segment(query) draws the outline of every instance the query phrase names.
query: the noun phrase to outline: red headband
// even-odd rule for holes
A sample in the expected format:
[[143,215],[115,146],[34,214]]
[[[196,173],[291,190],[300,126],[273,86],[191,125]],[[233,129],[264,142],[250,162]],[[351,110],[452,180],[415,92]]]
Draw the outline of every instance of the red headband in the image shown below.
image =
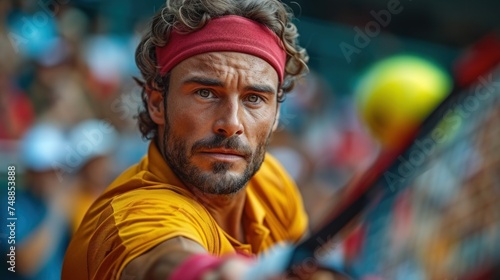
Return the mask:
[[156,53],[158,62],[161,68],[159,73],[164,74],[169,72],[172,68],[182,61],[188,58],[202,53],[215,52],[231,51],[249,54],[261,58],[270,64],[277,71],[280,83],[283,81],[284,70],[286,61],[286,53],[283,48],[281,40],[277,37],[275,33],[265,26],[249,19],[239,16],[231,15],[217,18],[210,20],[202,29],[186,34],[179,33],[174,30],[170,35],[169,41],[165,47],[156,47]]

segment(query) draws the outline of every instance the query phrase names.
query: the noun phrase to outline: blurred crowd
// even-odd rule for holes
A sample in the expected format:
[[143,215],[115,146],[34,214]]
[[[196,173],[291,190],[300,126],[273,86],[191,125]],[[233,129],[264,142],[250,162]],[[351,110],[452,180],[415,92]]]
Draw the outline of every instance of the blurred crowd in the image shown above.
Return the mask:
[[[1,168],[6,171],[9,165],[16,166],[16,214],[19,219],[16,238],[17,273],[3,277],[0,271],[1,279],[59,279],[59,273],[67,242],[89,206],[117,174],[140,159],[145,153],[148,144],[141,138],[134,118],[141,104],[139,87],[135,85],[132,77],[138,74],[134,61],[134,52],[144,21],[135,18],[136,27],[125,33],[111,33],[105,20],[97,14],[90,13],[77,5],[78,1],[0,1],[0,144]],[[304,202],[313,226],[318,222],[322,212],[336,202],[330,198],[344,186],[356,171],[366,165],[375,154],[377,148],[359,123],[351,95],[337,93],[312,70],[281,106],[280,127],[274,136],[269,151],[276,156],[295,179],[304,196]],[[2,251],[7,244],[3,238],[0,243]]]
[[[105,22],[98,16],[90,14],[69,3],[50,1],[0,1],[0,150],[2,170],[6,171],[8,166],[16,166],[15,216],[19,219],[15,230],[16,262],[16,274],[3,269],[0,273],[0,279],[59,279],[63,258],[71,233],[75,230],[89,206],[118,173],[141,158],[146,151],[147,143],[140,138],[134,118],[140,103],[140,92],[133,84],[132,76],[137,73],[134,67],[134,46],[139,35],[130,30],[129,34],[114,35],[106,32]],[[11,246],[2,230],[1,248],[4,253]],[[2,201],[7,201],[6,193],[1,193]],[[1,216],[5,220],[6,211],[2,211]]]

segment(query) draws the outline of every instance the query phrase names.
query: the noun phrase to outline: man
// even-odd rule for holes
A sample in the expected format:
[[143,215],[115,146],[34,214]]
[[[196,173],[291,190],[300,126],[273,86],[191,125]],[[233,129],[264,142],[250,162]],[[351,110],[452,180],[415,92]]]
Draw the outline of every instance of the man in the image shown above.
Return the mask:
[[277,243],[296,242],[306,234],[307,220],[297,188],[278,162],[265,152],[269,140],[278,123],[279,104],[293,87],[296,79],[307,70],[305,50],[295,43],[298,35],[286,7],[278,0],[262,0],[188,1],[172,0],[153,18],[150,30],[141,41],[136,53],[136,61],[145,81],[143,97],[145,110],[139,113],[139,126],[144,136],[152,140],[146,158],[119,176],[89,210],[68,249],[63,268],[62,279],[240,279],[250,264],[241,255],[258,255]]

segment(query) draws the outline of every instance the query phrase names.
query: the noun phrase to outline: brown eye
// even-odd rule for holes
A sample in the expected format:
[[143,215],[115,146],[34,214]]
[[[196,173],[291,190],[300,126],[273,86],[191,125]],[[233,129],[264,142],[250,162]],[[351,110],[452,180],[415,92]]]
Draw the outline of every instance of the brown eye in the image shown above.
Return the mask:
[[197,90],[196,92],[200,97],[205,98],[211,98],[213,97],[213,93],[210,90],[206,89],[199,89],[201,90]]
[[250,95],[249,95],[247,99],[249,102],[254,103],[259,103],[261,100],[262,99],[258,96],[254,94]]

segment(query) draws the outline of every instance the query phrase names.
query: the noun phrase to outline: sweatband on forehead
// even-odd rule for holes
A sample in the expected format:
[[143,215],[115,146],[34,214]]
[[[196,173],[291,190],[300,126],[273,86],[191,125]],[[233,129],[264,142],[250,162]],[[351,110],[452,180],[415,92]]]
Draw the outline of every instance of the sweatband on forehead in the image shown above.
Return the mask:
[[283,44],[276,34],[264,25],[246,18],[232,15],[212,19],[202,28],[196,31],[186,34],[180,33],[173,29],[166,46],[156,48],[157,61],[160,67],[160,73],[163,75],[167,73],[178,64],[188,58],[200,54],[212,52],[238,52],[252,55],[261,58],[271,65],[276,70],[281,84],[283,80],[286,58],[286,53],[282,46]]

